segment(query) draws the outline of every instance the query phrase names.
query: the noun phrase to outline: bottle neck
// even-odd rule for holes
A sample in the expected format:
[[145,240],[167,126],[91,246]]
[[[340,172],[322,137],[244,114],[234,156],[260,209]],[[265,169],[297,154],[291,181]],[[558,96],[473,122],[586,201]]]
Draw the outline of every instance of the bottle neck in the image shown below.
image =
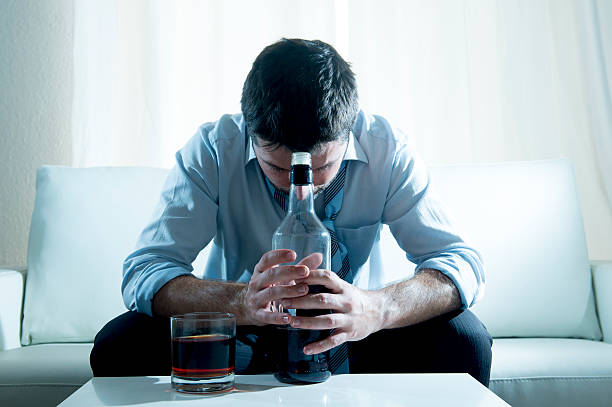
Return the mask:
[[313,184],[312,181],[312,171],[310,165],[298,164],[300,165],[293,165],[291,172],[291,184],[289,198],[288,212],[310,212],[314,213]]
[[296,213],[303,212],[309,212],[314,213],[313,183],[303,185],[299,185],[291,184],[289,198],[288,212]]

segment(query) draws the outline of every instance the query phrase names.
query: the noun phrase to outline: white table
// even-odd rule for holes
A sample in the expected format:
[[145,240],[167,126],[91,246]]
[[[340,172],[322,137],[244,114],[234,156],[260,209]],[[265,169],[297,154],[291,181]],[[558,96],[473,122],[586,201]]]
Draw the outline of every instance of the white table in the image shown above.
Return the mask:
[[93,378],[63,402],[59,407],[134,406],[173,406],[177,407],[200,406],[344,406],[350,407],[365,406],[387,407],[394,406],[509,406],[504,401],[467,374],[365,374],[361,375],[340,375],[331,377],[328,381],[318,384],[297,386],[280,383],[272,375],[236,376],[235,390],[220,395],[210,396],[193,395],[177,393],[171,389],[169,377],[145,377]]

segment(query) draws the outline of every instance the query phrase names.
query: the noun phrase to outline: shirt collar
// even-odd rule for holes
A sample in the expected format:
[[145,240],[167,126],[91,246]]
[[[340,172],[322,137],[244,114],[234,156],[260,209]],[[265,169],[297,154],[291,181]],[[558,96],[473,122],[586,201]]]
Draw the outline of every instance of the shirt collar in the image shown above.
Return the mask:
[[349,134],[348,144],[343,161],[348,160],[354,160],[363,162],[367,164],[368,160],[366,155],[358,141],[354,135],[352,129]]
[[[352,130],[349,134],[348,145],[344,156],[342,161],[354,160],[363,162],[367,164],[368,163],[368,159],[358,141],[354,136]],[[253,147],[252,140],[250,137],[246,137],[245,130],[244,119],[241,124],[241,131],[243,135],[247,138],[247,150],[245,156],[246,158],[245,163],[245,167],[251,160],[256,159],[256,156]]]

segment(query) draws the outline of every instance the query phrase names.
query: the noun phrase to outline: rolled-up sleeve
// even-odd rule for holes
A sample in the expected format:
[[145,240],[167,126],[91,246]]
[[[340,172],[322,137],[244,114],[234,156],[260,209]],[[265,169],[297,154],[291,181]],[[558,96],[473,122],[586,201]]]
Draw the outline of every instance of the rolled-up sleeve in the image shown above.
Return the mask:
[[215,235],[218,206],[218,163],[214,146],[204,128],[200,128],[196,134],[176,155],[176,163],[165,182],[159,202],[150,221],[139,236],[135,250],[124,260],[123,269],[122,294],[125,305],[128,309],[152,315],[152,299],[159,289],[172,279],[182,275],[189,275],[193,270],[191,264],[198,254]]
[[407,259],[416,265],[416,273],[424,269],[437,269],[452,280],[460,293],[463,308],[469,308],[483,295],[485,279],[482,259],[479,253],[472,247],[466,243],[452,225],[441,204],[436,198],[424,163],[406,146],[400,146],[393,157],[389,191],[383,213],[383,222],[387,223],[398,244],[406,253]]

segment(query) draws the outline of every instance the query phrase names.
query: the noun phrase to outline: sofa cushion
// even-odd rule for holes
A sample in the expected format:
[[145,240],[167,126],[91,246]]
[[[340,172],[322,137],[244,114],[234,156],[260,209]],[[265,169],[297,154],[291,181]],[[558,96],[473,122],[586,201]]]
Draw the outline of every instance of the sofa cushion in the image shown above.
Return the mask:
[[90,342],[101,327],[112,318],[125,311],[120,289],[122,277],[122,263],[127,254],[133,249],[138,235],[150,216],[158,200],[162,184],[167,174],[167,170],[146,168],[89,168],[41,167],[37,173],[36,197],[30,233],[22,338],[22,344],[58,342]]
[[13,270],[6,270],[0,269],[0,350],[10,349],[19,346],[19,335],[21,319],[21,311],[23,295],[23,276],[20,272]]
[[[433,185],[460,230],[483,255],[485,263],[486,291],[484,299],[473,308],[494,337],[532,336],[602,338],[595,313],[584,231],[571,164],[565,160],[431,167]],[[135,168],[99,168],[77,169],[61,167],[41,167],[37,180],[37,194],[31,227],[22,339],[22,343],[91,341],[96,333],[108,320],[124,311],[120,290],[122,262],[133,246],[139,233],[151,214],[167,171],[159,169]],[[408,265],[403,252],[397,256],[387,255],[398,247],[385,229],[380,233],[384,263],[399,256]],[[397,269],[400,265],[389,263],[389,270]],[[203,261],[202,254],[195,263]]]
[[612,344],[612,261],[597,261],[592,263],[592,270],[594,290],[597,308],[597,312],[603,336],[603,340]]
[[601,339],[601,332],[596,318],[585,235],[572,166],[568,160],[559,160],[490,164],[457,165],[430,168],[434,187],[458,228],[484,257],[486,286],[484,298],[472,310],[480,317],[494,337],[573,337]]
[[[543,161],[455,165],[430,167],[432,187],[463,237],[480,252],[484,260],[486,285],[484,296],[472,309],[484,323],[493,337],[576,337],[600,340],[601,334],[595,311],[590,269],[583,225],[571,163],[561,159]],[[380,236],[382,253],[373,253],[371,261],[381,262],[386,272],[414,267],[396,243],[387,227],[382,227]]]
[[61,344],[45,344],[26,346],[0,352],[0,385],[55,385],[62,384],[79,386],[88,381],[93,375],[89,362],[89,357],[93,343],[63,343]]
[[612,378],[612,344],[596,341],[580,339],[548,338],[500,338],[493,341],[493,359],[491,373],[492,378],[559,377],[566,377],[599,376]]
[[612,396],[612,344],[587,340],[551,338],[514,338],[510,339],[495,339],[493,345],[493,354],[490,389],[513,406],[553,405],[557,407],[581,405],[586,403],[590,406],[608,406]]
[[0,352],[0,406],[24,407],[28,406],[55,406],[66,398],[92,377],[92,373],[89,363],[89,356],[93,344],[44,344],[17,348]]

